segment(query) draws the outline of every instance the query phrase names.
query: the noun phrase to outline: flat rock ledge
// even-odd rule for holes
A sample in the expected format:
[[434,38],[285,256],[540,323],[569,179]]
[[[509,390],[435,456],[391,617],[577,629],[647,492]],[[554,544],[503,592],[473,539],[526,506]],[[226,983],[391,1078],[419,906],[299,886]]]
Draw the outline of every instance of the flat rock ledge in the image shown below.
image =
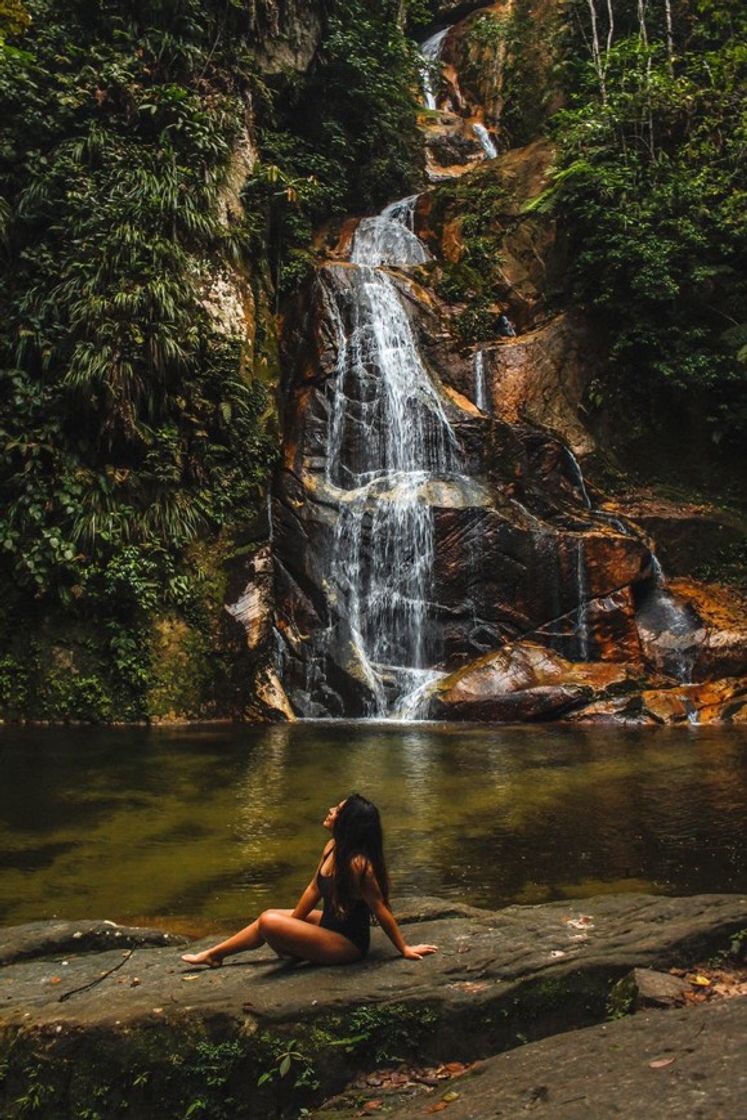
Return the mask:
[[[747,927],[747,897],[714,895],[679,898],[630,894],[486,911],[433,899],[414,899],[397,907],[408,940],[438,943],[441,952],[416,963],[399,959],[380,930],[374,930],[369,960],[343,969],[281,963],[267,949],[230,959],[221,969],[190,969],[179,960],[179,937],[104,923],[41,923],[0,931],[0,958],[6,962],[0,977],[0,1115],[9,1120],[22,1117],[152,1120],[168,1117],[290,1117],[339,1091],[356,1073],[403,1060],[426,1062],[525,1059],[533,1044],[568,1046],[582,1069],[586,1063],[581,1033],[562,1033],[605,1021],[612,986],[633,968],[687,967],[728,948],[734,936]],[[468,1078],[448,1107],[453,1117],[518,1115],[527,1105],[508,1102],[503,1113],[477,1096],[476,1111],[456,1111],[467,1106]],[[586,1112],[547,1111],[546,1116],[631,1115],[586,1105]],[[630,1023],[646,1022],[654,1015],[680,1016],[679,1011],[640,1012]],[[737,1116],[727,1112],[676,1112],[677,1116]],[[546,1065],[543,1085],[553,1073]]]

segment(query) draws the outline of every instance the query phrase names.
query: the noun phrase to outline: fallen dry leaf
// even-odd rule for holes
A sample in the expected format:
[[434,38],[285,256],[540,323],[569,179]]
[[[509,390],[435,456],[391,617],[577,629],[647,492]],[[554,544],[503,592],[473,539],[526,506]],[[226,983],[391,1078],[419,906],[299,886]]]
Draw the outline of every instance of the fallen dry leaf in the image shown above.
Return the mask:
[[438,1101],[427,1107],[425,1111],[428,1113],[434,1113],[442,1111],[448,1107],[448,1103],[444,1101]]
[[450,1103],[458,1099],[460,1095],[457,1091],[451,1090],[443,1095],[442,1100],[447,1103]]
[[671,1065],[676,1061],[676,1057],[670,1057],[668,1058],[663,1058],[654,1060],[649,1063],[649,1067],[653,1069],[660,1069],[665,1068]]
[[380,1109],[382,1105],[382,1101],[379,1099],[371,1099],[364,1104],[361,1111],[365,1114],[374,1112]]
[[692,974],[687,977],[689,982],[696,985],[705,987],[710,986],[711,980],[701,974]]

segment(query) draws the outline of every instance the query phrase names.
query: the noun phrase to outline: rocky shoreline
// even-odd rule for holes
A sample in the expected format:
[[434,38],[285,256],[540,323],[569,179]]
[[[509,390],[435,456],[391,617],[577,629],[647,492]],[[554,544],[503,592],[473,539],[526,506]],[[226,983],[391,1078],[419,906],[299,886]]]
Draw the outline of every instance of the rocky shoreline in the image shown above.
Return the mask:
[[[743,1031],[747,1004],[741,999],[686,1010],[643,1013],[607,1024],[608,1016],[624,1013],[611,997],[616,984],[634,969],[685,969],[741,946],[747,922],[747,897],[720,895],[674,898],[628,894],[486,912],[433,899],[412,900],[399,909],[404,927],[418,923],[417,937],[440,945],[440,953],[419,963],[396,959],[382,933],[374,930],[371,957],[363,964],[344,969],[287,965],[264,950],[237,958],[216,970],[190,970],[179,961],[183,937],[100,922],[42,922],[1,931],[2,972],[0,1113],[11,1120],[25,1116],[64,1118],[254,1117],[294,1116],[339,1094],[356,1076],[403,1062],[460,1064],[469,1068],[455,1095],[443,1104],[458,1118],[513,1114],[526,1106],[536,1051],[547,1093],[536,1096],[538,1116],[588,1115],[590,1055],[619,1032],[618,1066],[624,1066],[625,1047],[640,1044],[642,1055],[669,1042],[655,1018],[665,1013],[676,1029],[683,1015],[716,1017],[702,1039]],[[431,1108],[433,1095],[414,1104],[359,1093],[350,1115],[394,1108],[397,1116]],[[742,1073],[735,1070],[714,1100],[721,1111],[690,1111],[678,1105],[678,1116],[737,1116],[723,1105],[725,1091],[738,1093]],[[594,1116],[618,1115],[612,1073],[598,1085]],[[557,1086],[573,1098],[576,1075],[580,1080],[578,1113],[558,1110]],[[652,1071],[643,1061],[639,1088],[642,1098]],[[334,1106],[350,1110],[349,1097]]]

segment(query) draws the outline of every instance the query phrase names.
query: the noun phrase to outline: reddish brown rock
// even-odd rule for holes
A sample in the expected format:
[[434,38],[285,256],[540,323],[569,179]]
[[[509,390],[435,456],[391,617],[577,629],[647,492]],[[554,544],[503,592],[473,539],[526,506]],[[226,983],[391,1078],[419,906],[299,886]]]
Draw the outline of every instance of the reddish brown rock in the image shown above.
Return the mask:
[[696,684],[683,684],[667,688],[647,689],[624,697],[597,701],[572,714],[569,718],[577,722],[603,723],[674,724],[688,722],[698,724],[744,722],[747,717],[747,678],[743,677]]
[[[466,115],[475,114],[497,132],[499,147],[512,148],[521,135],[543,132],[542,124],[563,102],[554,73],[557,57],[559,7],[554,0],[533,0],[530,23],[517,32],[513,21],[517,15],[514,0],[495,0],[488,4],[481,4],[457,24],[445,40],[442,50],[447,88],[447,104]],[[508,86],[506,80],[517,60],[521,68],[521,85],[536,94],[521,97],[514,85]]]
[[693,672],[694,679],[705,680],[740,674],[747,672],[747,597],[733,588],[682,579],[669,581],[669,589],[693,609],[700,619],[705,632],[698,651]]
[[431,714],[438,718],[504,722],[555,718],[581,704],[633,686],[636,679],[635,670],[626,665],[605,663],[572,663],[535,643],[516,643],[478,659],[439,683],[431,704]]
[[541,326],[513,338],[502,340],[485,349],[485,360],[494,415],[510,424],[529,422],[550,429],[559,435],[577,455],[585,455],[596,447],[593,438],[581,421],[579,410],[585,389],[596,368],[597,350],[585,320],[579,314],[570,313],[557,316]]

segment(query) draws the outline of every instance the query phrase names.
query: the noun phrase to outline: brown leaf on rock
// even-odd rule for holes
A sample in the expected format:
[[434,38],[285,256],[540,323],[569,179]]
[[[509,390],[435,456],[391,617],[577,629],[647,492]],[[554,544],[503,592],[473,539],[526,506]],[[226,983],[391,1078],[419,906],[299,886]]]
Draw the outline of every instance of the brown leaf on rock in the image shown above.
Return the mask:
[[649,1067],[653,1069],[662,1069],[672,1065],[676,1061],[676,1057],[671,1057],[667,1058],[663,1058],[654,1060],[649,1063]]

